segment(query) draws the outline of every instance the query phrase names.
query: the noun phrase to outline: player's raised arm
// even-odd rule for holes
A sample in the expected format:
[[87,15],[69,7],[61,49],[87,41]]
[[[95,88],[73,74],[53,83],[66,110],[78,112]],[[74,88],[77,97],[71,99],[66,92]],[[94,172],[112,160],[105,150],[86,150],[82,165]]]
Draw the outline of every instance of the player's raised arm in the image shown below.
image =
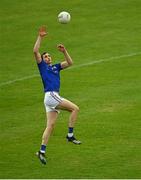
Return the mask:
[[36,41],[33,49],[33,52],[35,56],[35,58],[38,64],[39,63],[42,61],[41,55],[39,51],[40,45],[43,38],[47,35],[46,29],[43,25],[39,30],[39,33]]
[[65,45],[59,44],[57,47],[59,51],[60,51],[64,54],[65,60],[66,61],[61,62],[61,66],[63,69],[71,66],[73,63],[72,59],[64,46]]

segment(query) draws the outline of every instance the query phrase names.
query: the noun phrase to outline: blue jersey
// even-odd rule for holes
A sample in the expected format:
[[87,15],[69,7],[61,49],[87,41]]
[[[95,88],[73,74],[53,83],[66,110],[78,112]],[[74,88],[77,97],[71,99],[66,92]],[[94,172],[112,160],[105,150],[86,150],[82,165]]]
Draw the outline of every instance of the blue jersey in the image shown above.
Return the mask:
[[44,92],[50,91],[54,91],[59,92],[60,86],[60,70],[62,70],[60,62],[59,64],[49,65],[45,62],[42,60],[38,65],[38,66],[42,80],[44,87]]

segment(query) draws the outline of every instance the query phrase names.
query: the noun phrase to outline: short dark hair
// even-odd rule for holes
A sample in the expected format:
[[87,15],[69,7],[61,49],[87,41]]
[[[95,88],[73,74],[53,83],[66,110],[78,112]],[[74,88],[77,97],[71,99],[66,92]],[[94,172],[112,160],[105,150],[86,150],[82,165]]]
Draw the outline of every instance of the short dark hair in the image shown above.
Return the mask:
[[43,55],[44,55],[48,52],[43,52],[41,55],[42,61],[43,59]]

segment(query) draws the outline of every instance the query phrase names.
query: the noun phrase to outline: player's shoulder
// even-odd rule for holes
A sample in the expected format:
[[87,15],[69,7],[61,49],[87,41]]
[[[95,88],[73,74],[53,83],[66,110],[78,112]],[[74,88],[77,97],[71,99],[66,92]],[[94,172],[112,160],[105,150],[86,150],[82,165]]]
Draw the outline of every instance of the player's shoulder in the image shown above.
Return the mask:
[[61,66],[61,63],[56,63],[51,66],[54,66],[58,68]]
[[43,62],[45,61],[43,60],[42,59],[40,63],[37,63],[38,67],[40,68],[44,68],[49,65],[46,64],[48,63]]
[[61,64],[60,62],[58,63],[53,64],[53,66],[57,66]]

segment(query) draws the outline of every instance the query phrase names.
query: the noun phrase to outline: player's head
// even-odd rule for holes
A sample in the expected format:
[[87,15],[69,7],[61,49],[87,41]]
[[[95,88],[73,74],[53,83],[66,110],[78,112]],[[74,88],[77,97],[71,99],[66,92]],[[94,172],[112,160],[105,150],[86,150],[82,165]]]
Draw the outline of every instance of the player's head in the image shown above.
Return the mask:
[[45,52],[41,54],[42,61],[43,59],[47,64],[51,64],[52,63],[52,59],[49,53]]

